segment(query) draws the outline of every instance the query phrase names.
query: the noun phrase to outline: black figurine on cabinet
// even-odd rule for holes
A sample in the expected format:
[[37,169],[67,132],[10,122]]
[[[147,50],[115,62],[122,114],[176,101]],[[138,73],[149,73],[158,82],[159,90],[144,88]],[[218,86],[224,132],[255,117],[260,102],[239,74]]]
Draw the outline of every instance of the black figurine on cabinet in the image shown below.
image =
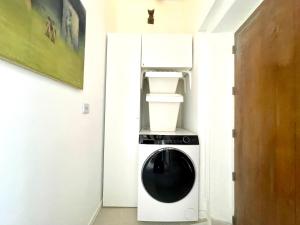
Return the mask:
[[149,17],[148,18],[148,24],[154,24],[154,14],[155,10],[154,9],[152,10],[148,10]]

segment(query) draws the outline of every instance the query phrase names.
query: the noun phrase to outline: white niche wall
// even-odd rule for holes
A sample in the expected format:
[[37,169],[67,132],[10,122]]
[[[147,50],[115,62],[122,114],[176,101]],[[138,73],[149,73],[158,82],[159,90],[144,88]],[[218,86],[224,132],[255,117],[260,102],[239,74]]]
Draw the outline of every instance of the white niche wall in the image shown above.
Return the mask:
[[198,33],[194,38],[194,56],[193,79],[192,88],[188,92],[185,99],[183,111],[183,124],[184,128],[198,133],[200,140],[201,157],[200,162],[200,216],[205,218],[208,217],[223,221],[230,222],[234,211],[234,201],[233,184],[231,177],[234,161],[232,131],[234,124],[233,120],[234,116],[234,103],[232,93],[232,87],[234,83],[234,56],[232,53],[232,46],[234,42],[233,33],[217,33],[213,34],[203,33]]

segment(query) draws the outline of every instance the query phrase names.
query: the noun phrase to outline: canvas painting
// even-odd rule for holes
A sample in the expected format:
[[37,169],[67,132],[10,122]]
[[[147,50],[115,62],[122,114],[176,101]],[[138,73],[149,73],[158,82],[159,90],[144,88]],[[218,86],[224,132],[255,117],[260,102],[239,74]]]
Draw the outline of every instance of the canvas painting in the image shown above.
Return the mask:
[[0,0],[0,57],[57,80],[59,80],[78,88],[83,88],[84,62],[85,37],[86,23],[86,12],[80,0]]

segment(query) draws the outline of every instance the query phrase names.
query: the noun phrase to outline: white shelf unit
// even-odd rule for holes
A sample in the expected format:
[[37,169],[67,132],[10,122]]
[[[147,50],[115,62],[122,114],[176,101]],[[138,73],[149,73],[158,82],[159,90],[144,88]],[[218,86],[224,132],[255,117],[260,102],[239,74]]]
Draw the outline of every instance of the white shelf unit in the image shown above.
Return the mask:
[[[189,73],[192,68],[192,41],[193,39],[191,35],[182,35],[148,34],[144,35],[138,34],[110,33],[107,37],[106,93],[105,125],[104,154],[103,205],[107,207],[137,207],[137,166],[138,142],[140,127],[145,128],[149,127],[149,110],[146,101],[146,95],[149,91],[148,82],[144,82],[144,86],[141,91],[141,86],[144,72],[151,70],[180,71]],[[183,87],[185,87],[181,78],[176,92],[184,93]],[[180,109],[178,122],[177,123],[178,127],[182,127],[182,110]]]

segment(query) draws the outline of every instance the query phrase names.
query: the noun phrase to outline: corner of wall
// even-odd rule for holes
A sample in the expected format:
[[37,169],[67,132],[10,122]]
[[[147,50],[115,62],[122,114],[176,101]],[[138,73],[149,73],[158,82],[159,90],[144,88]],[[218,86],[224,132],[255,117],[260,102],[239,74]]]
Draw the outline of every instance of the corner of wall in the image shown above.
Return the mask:
[[97,217],[99,214],[101,210],[102,206],[102,200],[101,200],[92,216],[89,223],[87,224],[89,225],[93,225],[95,222],[97,218]]

